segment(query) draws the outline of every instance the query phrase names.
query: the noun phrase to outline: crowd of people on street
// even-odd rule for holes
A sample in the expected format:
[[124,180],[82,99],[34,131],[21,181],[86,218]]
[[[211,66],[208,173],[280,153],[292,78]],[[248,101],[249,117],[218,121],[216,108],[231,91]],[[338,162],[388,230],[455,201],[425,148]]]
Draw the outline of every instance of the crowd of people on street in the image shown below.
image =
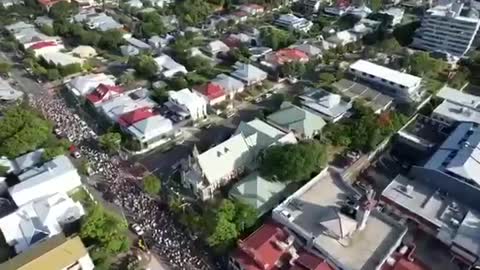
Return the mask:
[[33,107],[43,113],[45,117],[53,121],[57,129],[77,147],[83,156],[88,162],[91,174],[103,179],[105,188],[100,191],[113,203],[121,207],[130,221],[140,225],[145,232],[145,239],[150,250],[161,257],[172,269],[194,269],[202,270],[218,268],[210,264],[206,251],[202,251],[189,236],[183,227],[178,225],[171,212],[161,206],[144,192],[135,182],[135,177],[129,173],[128,166],[121,165],[119,155],[112,155],[102,150],[97,143],[92,143],[98,138],[95,132],[78,115],[74,110],[69,108],[60,96],[52,95],[45,95],[41,97],[30,98],[29,101]]

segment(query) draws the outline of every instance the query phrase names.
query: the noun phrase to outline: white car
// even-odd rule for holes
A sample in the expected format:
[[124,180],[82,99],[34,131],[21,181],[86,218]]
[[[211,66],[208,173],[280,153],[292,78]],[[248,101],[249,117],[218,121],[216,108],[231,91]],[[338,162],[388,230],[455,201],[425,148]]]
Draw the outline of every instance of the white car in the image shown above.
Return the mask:
[[139,235],[137,236],[142,236],[144,233],[144,231],[138,224],[134,223],[131,227],[135,234]]
[[81,153],[78,151],[74,151],[73,150],[72,155],[75,159],[79,159],[81,157]]

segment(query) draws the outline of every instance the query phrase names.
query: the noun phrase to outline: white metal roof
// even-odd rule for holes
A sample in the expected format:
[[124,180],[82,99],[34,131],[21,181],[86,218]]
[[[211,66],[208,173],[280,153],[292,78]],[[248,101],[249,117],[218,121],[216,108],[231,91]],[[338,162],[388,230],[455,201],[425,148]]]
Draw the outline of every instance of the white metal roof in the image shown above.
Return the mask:
[[71,80],[65,85],[73,91],[75,95],[79,96],[80,95],[85,95],[91,92],[101,84],[110,85],[115,85],[114,77],[107,75],[103,73],[97,74],[89,74],[81,76],[76,77]]
[[364,60],[359,60],[349,66],[350,68],[367,74],[372,75],[378,78],[382,78],[390,82],[410,88],[415,87],[421,82],[421,78],[419,77],[408,74],[378,65]]
[[142,141],[146,141],[156,137],[160,136],[169,132],[173,130],[173,126],[171,120],[167,119],[160,115],[155,115],[135,123],[128,128],[129,131]]

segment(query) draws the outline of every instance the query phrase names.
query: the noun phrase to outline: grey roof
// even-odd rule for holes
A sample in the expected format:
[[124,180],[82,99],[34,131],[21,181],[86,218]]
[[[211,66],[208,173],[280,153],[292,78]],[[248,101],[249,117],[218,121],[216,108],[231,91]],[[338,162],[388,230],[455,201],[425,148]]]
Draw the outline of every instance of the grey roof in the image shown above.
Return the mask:
[[47,16],[40,16],[35,19],[34,23],[39,26],[45,26],[43,25],[53,26],[53,24],[54,20]]
[[306,110],[296,106],[289,102],[283,102],[279,110],[273,113],[267,117],[268,121],[287,129],[303,135],[308,138],[313,137],[317,133],[321,131],[326,124],[326,122],[319,116]]
[[244,88],[244,84],[240,81],[236,79],[225,74],[219,74],[217,77],[212,80],[212,83],[219,85],[227,92],[231,93],[232,92],[236,92]]
[[249,83],[257,81],[261,81],[267,78],[267,73],[264,71],[250,64],[238,63],[236,63],[235,66],[236,70],[231,73],[232,76],[237,78],[245,82]]
[[95,16],[92,16],[87,18],[87,22],[91,28],[96,29],[100,31],[106,31],[115,29],[119,29],[123,28],[123,25],[122,25],[117,22],[111,17],[104,13],[100,13]]
[[151,49],[151,46],[144,42],[140,40],[133,38],[129,38],[125,40],[131,45],[141,50],[147,50]]
[[258,172],[254,172],[245,177],[233,186],[229,193],[230,196],[246,203],[257,209],[259,215],[262,215],[275,207],[281,198],[286,187],[285,183],[268,181],[260,176]]
[[444,100],[434,111],[435,114],[439,114],[459,122],[468,121],[480,123],[480,97],[465,93],[447,86],[445,86],[437,93],[437,97],[444,99]]
[[468,212],[457,231],[455,238],[453,239],[453,243],[460,246],[464,249],[480,258],[480,214],[473,210]]
[[305,53],[310,56],[317,56],[321,54],[322,52],[323,51],[319,48],[313,45],[309,44],[302,44],[293,46],[295,48]]
[[43,223],[40,219],[39,217],[33,217],[22,221],[19,225],[21,230],[24,237],[27,241],[28,245],[32,245],[39,241],[48,237],[50,233],[48,229]]
[[14,160],[15,168],[15,173],[18,173],[31,168],[40,163],[42,155],[43,155],[44,149],[38,149],[36,150],[18,157]]
[[127,56],[134,56],[139,54],[140,52],[138,48],[134,46],[130,45],[121,45],[120,48],[122,55]]
[[322,89],[307,89],[303,95],[299,96],[301,100],[302,105],[325,116],[329,118],[336,118],[347,112],[351,107],[351,103],[346,102],[342,100],[340,95],[331,93]]
[[11,86],[7,81],[2,78],[0,78],[0,100],[4,100],[9,101],[16,100],[23,96],[23,92],[15,90],[15,89],[11,87]]
[[425,165],[426,168],[437,170],[455,175],[459,178],[473,181],[478,185],[480,185],[480,129],[476,123],[460,123]]

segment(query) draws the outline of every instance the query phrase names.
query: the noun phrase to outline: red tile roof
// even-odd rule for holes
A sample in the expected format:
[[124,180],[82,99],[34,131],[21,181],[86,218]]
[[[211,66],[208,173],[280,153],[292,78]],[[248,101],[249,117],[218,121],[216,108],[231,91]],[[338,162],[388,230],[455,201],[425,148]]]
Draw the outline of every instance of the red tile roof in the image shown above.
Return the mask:
[[304,52],[298,49],[294,48],[284,48],[274,52],[269,61],[274,62],[277,64],[281,65],[290,62],[297,61],[301,62],[305,62],[309,61],[309,59],[308,55]]
[[227,46],[231,48],[238,47],[241,45],[241,41],[239,39],[232,35],[230,35],[222,40]]
[[290,235],[278,225],[272,221],[268,221],[243,241],[239,241],[239,246],[232,255],[232,258],[242,266],[246,270],[278,270],[277,262],[282,262],[283,265],[291,264],[290,270],[334,270],[324,259],[317,256],[302,249],[297,251],[298,256],[295,260],[291,260],[292,256],[287,249],[282,250],[278,243],[282,241],[285,245]]
[[38,2],[42,5],[46,7],[50,7],[59,2],[64,1],[62,0],[38,0]]
[[57,46],[57,43],[54,41],[40,41],[30,46],[29,49],[35,50],[37,49],[41,49],[47,47]]
[[143,107],[127,113],[123,114],[118,120],[119,124],[125,127],[131,126],[137,122],[141,121],[155,115],[151,107]]
[[109,94],[113,95],[120,94],[125,90],[120,86],[110,85],[100,84],[92,93],[88,94],[86,98],[92,103],[95,104],[102,101],[106,98],[109,99]]
[[211,83],[207,83],[207,84],[202,85],[194,88],[195,90],[205,96],[210,100],[212,100],[225,95],[225,93],[222,87],[216,84]]

